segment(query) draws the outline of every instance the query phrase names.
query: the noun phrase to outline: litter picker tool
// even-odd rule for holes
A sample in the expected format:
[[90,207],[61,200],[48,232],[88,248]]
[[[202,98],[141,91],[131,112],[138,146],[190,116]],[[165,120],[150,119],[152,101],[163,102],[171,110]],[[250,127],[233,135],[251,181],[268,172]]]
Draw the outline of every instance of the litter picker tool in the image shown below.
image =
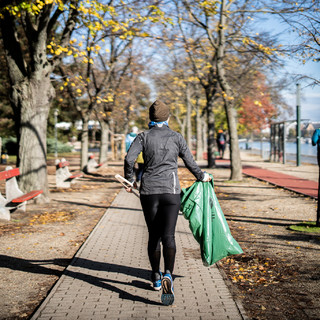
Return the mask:
[[120,175],[118,174],[116,174],[115,177],[126,189],[129,188],[133,188],[132,189],[131,189],[133,194],[139,198],[139,194],[134,190],[133,189],[135,187],[133,187],[133,183],[130,182],[126,179]]

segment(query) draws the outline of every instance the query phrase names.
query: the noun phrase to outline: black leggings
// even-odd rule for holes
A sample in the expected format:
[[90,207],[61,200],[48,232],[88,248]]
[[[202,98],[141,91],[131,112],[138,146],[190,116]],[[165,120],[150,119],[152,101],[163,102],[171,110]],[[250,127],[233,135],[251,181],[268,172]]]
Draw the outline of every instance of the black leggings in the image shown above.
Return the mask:
[[175,229],[180,206],[180,194],[155,194],[151,195],[140,195],[141,203],[149,233],[148,250],[148,255],[153,273],[160,271],[160,259],[161,255],[160,240],[161,240],[163,247],[164,266],[166,271],[173,272],[176,251],[175,236]]

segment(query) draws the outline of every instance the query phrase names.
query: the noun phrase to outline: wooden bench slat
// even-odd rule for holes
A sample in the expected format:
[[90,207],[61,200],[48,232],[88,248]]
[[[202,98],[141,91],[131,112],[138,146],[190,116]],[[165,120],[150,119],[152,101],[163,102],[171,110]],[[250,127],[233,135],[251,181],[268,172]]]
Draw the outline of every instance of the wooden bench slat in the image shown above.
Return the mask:
[[15,168],[10,170],[0,172],[0,180],[8,179],[16,176],[20,175],[20,173],[19,168]]
[[16,203],[21,203],[31,199],[44,192],[42,191],[44,190],[35,190],[33,191],[32,191],[17,198],[11,200],[11,202]]
[[68,179],[74,179],[78,177],[82,177],[83,176],[80,172],[79,174],[75,174],[68,177]]

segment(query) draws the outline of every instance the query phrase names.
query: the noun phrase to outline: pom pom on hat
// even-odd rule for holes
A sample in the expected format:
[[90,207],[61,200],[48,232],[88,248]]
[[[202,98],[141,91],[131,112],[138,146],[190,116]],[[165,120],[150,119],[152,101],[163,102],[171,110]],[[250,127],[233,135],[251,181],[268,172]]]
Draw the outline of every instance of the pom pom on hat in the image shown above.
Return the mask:
[[150,120],[156,122],[160,122],[168,120],[170,114],[169,107],[161,101],[159,100],[157,100],[150,106],[149,111],[149,116]]

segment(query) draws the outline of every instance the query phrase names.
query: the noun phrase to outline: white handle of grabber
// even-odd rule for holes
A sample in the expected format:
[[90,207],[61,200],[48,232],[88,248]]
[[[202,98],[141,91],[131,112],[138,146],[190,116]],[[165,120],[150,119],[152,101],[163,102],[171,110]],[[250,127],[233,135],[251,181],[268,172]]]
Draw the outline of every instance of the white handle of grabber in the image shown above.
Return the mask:
[[[126,188],[130,187],[133,188],[133,183],[130,182],[126,179],[120,175],[116,173],[115,178]],[[136,192],[132,189],[131,188],[132,193],[138,197],[139,199],[139,196],[137,192]]]

